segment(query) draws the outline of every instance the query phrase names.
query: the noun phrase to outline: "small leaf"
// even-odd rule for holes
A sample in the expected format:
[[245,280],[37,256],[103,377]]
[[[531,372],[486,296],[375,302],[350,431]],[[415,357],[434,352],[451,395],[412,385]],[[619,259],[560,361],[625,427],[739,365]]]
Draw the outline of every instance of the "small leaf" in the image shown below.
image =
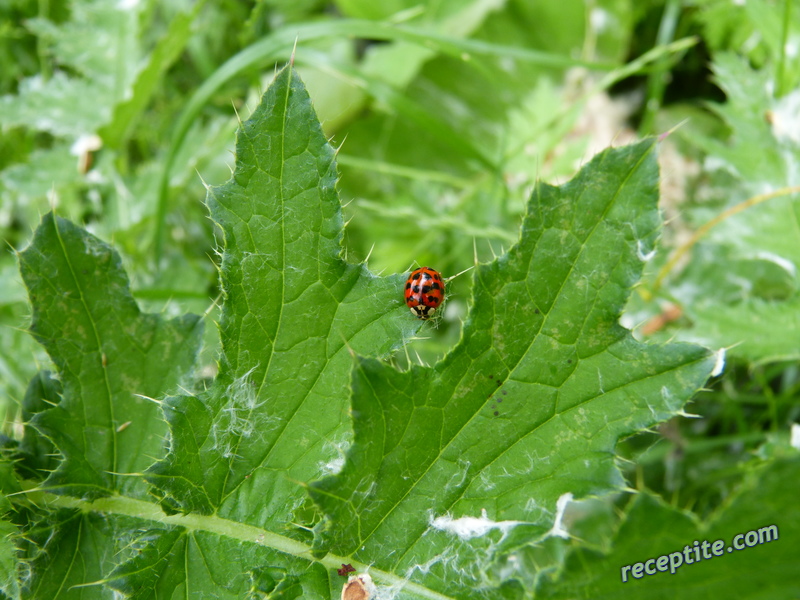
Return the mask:
[[64,456],[64,460],[42,485],[52,491],[92,498],[118,491],[140,496],[146,492],[144,483],[138,476],[162,451],[165,428],[158,405],[146,397],[155,398],[177,385],[192,365],[201,338],[202,322],[193,314],[167,321],[158,315],[142,314],[133,299],[118,254],[101,241],[67,221],[49,214],[45,215],[29,247],[19,254],[20,269],[33,306],[31,331],[48,352],[58,370],[63,393],[60,404],[33,417],[35,429],[51,439]]

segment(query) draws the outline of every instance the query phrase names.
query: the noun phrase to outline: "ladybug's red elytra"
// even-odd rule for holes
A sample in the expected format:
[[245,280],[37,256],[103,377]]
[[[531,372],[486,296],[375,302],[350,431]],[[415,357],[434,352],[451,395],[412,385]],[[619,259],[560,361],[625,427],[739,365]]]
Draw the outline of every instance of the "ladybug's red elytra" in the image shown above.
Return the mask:
[[423,267],[413,271],[405,284],[405,301],[413,314],[419,318],[425,320],[429,319],[444,300],[445,288],[445,282],[439,273],[429,267]]

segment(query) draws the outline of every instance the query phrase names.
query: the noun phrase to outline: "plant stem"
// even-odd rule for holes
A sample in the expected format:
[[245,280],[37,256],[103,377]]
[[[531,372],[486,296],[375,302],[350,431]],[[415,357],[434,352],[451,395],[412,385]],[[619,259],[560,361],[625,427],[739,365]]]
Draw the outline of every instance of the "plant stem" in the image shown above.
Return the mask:
[[664,279],[675,267],[682,257],[690,251],[697,242],[701,239],[714,227],[731,216],[771,199],[800,192],[800,186],[792,186],[778,189],[771,192],[754,196],[724,211],[697,229],[690,239],[679,247],[659,272],[650,292],[648,300],[657,293]]

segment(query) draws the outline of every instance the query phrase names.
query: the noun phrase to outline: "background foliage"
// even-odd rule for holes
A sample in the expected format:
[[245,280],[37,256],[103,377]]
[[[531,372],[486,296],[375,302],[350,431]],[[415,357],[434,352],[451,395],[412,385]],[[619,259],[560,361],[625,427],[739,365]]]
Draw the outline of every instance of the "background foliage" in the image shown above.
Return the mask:
[[[220,312],[222,286],[235,284],[232,237],[217,206],[208,220],[204,186],[227,182],[235,162],[234,133],[291,54],[324,130],[337,149],[338,190],[344,209],[344,252],[353,280],[369,285],[349,322],[388,310],[364,345],[351,348],[411,370],[414,390],[431,379],[419,364],[434,364],[468,334],[468,306],[497,297],[501,313],[504,276],[464,275],[449,284],[450,300],[436,329],[389,315],[395,287],[410,264],[431,264],[448,276],[495,258],[517,243],[530,197],[550,193],[535,182],[564,183],[601,148],[671,131],[659,144],[661,209],[666,221],[659,245],[640,231],[631,249],[649,259],[619,321],[654,348],[674,339],[727,350],[724,367],[684,409],[667,408],[618,435],[640,432],[610,449],[634,496],[621,491],[623,480],[603,471],[603,489],[586,489],[565,515],[571,539],[540,535],[555,513],[556,488],[525,535],[484,539],[490,549],[464,544],[457,554],[487,567],[477,576],[453,558],[464,585],[493,596],[654,596],[660,588],[702,598],[708,582],[738,576],[737,597],[797,597],[799,584],[781,567],[798,559],[796,442],[790,435],[799,413],[800,295],[798,290],[800,123],[800,3],[791,0],[593,1],[460,0],[429,2],[346,0],[149,2],[16,0],[0,5],[0,222],[6,249],[0,260],[0,403],[5,415],[3,593],[9,597],[108,597],[100,586],[76,587],[115,574],[114,590],[170,595],[191,579],[194,590],[212,589],[236,571],[243,591],[283,598],[337,593],[333,559],[303,567],[274,550],[286,540],[254,548],[230,522],[271,531],[263,515],[226,514],[227,521],[141,523],[157,486],[164,508],[202,514],[220,512],[179,486],[153,482],[185,466],[165,461],[145,480],[121,475],[146,470],[162,450],[168,419],[173,425],[191,396],[235,390],[243,404],[219,407],[228,424],[212,420],[209,431],[221,435],[257,423],[250,418],[266,398],[245,395],[252,365],[229,354],[237,319]],[[776,543],[623,585],[618,568],[703,538],[724,537],[774,522],[782,529]],[[65,269],[35,250],[56,242],[86,250],[85,275],[78,270],[62,302],[42,302]],[[309,447],[324,447],[331,473],[338,472],[360,419],[345,408]],[[348,557],[351,549],[325,537],[321,513],[310,501],[290,508],[302,526],[282,536]],[[117,414],[95,411],[86,422],[71,422],[78,381],[113,407],[135,387],[141,398]],[[176,558],[211,551],[240,561],[215,574]],[[105,496],[110,490],[128,501],[99,511],[76,512],[70,503]],[[84,275],[107,293],[95,305],[72,305]],[[64,568],[57,596],[47,595],[37,574]],[[290,478],[308,483],[318,462],[299,457]],[[345,510],[316,497],[323,514],[346,523]],[[49,471],[47,487],[63,495],[12,494],[38,485]],[[69,568],[77,552],[97,558],[80,573]],[[523,519],[495,506],[494,522]],[[97,237],[52,217],[38,223],[51,209]],[[449,514],[481,516],[479,502]],[[150,586],[131,577],[149,564]],[[356,376],[323,387],[360,387]],[[128,448],[113,442],[125,432],[137,436]],[[516,572],[500,556],[514,556],[525,566]],[[378,367],[366,362],[360,376],[368,382]],[[356,557],[392,572],[376,555]],[[146,436],[136,433],[136,421],[151,423]],[[114,540],[128,551],[122,558],[112,551]],[[609,238],[596,252],[619,246]],[[367,272],[399,275],[371,280]],[[278,271],[305,266],[289,260]],[[114,347],[94,343],[109,334]],[[341,289],[332,302],[348,303]],[[75,348],[93,361],[75,359]]]

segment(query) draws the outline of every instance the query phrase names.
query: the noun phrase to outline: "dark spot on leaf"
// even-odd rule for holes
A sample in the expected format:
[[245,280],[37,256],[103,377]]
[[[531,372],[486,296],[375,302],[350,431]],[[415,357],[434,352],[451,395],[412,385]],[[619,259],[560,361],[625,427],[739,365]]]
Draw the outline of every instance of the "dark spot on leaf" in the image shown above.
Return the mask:
[[348,573],[351,573],[356,571],[354,567],[350,564],[342,564],[341,568],[337,569],[337,572],[339,576],[347,576]]
[[491,374],[489,376],[490,379],[493,379],[494,376]]
[[508,394],[507,390],[503,390],[502,393],[503,395],[507,395]]
[[535,310],[535,314],[540,314],[540,312],[538,308],[536,309]]
[[497,411],[495,411],[494,414],[494,416],[499,416],[499,412]]

